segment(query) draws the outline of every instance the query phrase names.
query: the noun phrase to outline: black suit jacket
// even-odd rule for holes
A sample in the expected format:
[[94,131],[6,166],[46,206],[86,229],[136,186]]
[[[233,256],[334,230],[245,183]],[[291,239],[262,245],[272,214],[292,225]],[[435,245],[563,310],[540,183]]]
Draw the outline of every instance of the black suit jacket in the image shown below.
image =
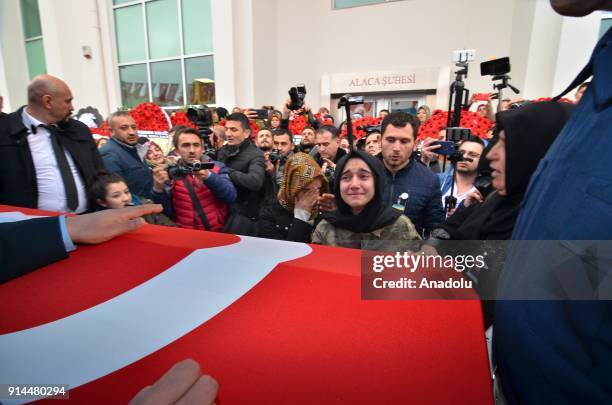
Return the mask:
[[59,217],[47,217],[8,223],[0,223],[0,284],[68,256],[62,238],[59,221]]
[[[0,120],[0,204],[32,208],[37,208],[38,200],[38,192],[35,168],[27,139],[28,129],[23,125],[22,118],[23,107],[17,111],[7,115]],[[60,142],[70,153],[78,169],[85,184],[104,167],[102,160],[92,136],[87,126],[79,121],[71,119],[67,122],[62,124],[58,132]]]

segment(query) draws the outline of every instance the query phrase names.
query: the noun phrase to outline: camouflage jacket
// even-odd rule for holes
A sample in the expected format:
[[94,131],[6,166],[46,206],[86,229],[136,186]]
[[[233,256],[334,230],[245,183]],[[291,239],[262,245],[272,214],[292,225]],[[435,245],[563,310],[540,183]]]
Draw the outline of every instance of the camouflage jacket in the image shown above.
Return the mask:
[[[321,220],[315,229],[312,236],[312,243],[334,246],[360,249],[391,250],[401,250],[398,245],[403,245],[398,241],[415,240],[421,239],[413,224],[407,216],[401,215],[391,224],[368,233],[355,233],[345,229],[336,227],[325,220]],[[369,241],[385,241],[384,243],[368,242]],[[362,248],[362,241],[364,244]]]

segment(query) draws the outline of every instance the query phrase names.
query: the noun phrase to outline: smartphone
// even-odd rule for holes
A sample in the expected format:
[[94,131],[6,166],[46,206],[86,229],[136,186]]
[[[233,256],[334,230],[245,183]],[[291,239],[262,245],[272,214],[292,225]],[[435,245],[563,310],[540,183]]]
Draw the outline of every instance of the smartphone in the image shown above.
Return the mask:
[[474,100],[477,101],[488,101],[490,96],[489,93],[475,93],[474,96]]
[[268,119],[268,110],[266,109],[256,109],[254,110],[257,114],[257,118],[262,119]]
[[431,144],[432,145],[442,145],[437,149],[431,151],[437,154],[446,155],[452,155],[455,151],[455,143],[451,141],[436,141]]

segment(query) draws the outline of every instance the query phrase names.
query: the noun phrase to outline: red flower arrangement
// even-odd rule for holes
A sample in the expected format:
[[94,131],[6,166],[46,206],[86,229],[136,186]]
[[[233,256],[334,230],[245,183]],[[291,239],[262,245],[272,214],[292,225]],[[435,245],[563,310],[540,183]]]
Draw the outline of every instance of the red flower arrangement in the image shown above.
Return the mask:
[[[483,138],[485,138],[489,129],[493,126],[493,122],[477,113],[469,111],[461,111],[460,127],[469,128],[473,135]],[[446,128],[448,117],[448,113],[440,110],[436,110],[429,119],[419,126],[418,133],[418,139],[429,138],[438,138],[440,130]]]
[[333,120],[328,118],[324,119],[321,113],[316,113],[318,114],[314,114],[314,116],[321,124],[322,125],[334,125],[334,124]]
[[289,131],[294,135],[301,134],[303,130],[308,124],[306,117],[307,116],[301,115],[294,115],[289,121]]
[[170,117],[171,122],[173,127],[180,125],[196,129],[198,129],[197,125],[196,125],[188,118],[186,113],[181,111],[175,111]]
[[143,131],[168,132],[170,123],[165,112],[157,105],[153,103],[140,103],[135,108],[130,111],[130,115],[134,118],[139,129]]
[[[357,139],[360,139],[367,134],[363,129],[358,129],[358,127],[371,126],[377,126],[381,125],[382,119],[375,117],[364,117],[352,121],[353,133]],[[346,125],[340,135],[340,139],[347,135],[347,130]]]
[[[549,97],[540,97],[540,98],[533,100],[533,102],[537,102],[550,101],[553,99]],[[561,98],[560,97],[559,102],[571,103],[575,103],[575,101],[565,98]]]
[[90,132],[93,134],[103,136],[110,137],[111,133],[108,122],[104,121],[102,125],[98,128],[90,128]]
[[252,119],[249,119],[249,123],[251,128],[251,135],[252,139],[256,139],[257,134],[260,129],[260,127],[256,121]]

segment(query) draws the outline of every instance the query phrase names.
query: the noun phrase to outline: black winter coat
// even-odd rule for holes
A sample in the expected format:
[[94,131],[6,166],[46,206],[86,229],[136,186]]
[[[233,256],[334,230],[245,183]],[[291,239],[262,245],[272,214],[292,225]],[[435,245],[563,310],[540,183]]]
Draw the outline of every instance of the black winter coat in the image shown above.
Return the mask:
[[[0,120],[0,204],[11,205],[30,208],[37,208],[38,202],[38,194],[36,174],[27,138],[29,133],[22,121],[22,107],[17,111],[7,115]],[[74,161],[85,184],[101,170],[104,170],[104,165],[90,131],[86,125],[71,118],[67,123],[62,125],[58,131],[60,143],[67,149]]]

